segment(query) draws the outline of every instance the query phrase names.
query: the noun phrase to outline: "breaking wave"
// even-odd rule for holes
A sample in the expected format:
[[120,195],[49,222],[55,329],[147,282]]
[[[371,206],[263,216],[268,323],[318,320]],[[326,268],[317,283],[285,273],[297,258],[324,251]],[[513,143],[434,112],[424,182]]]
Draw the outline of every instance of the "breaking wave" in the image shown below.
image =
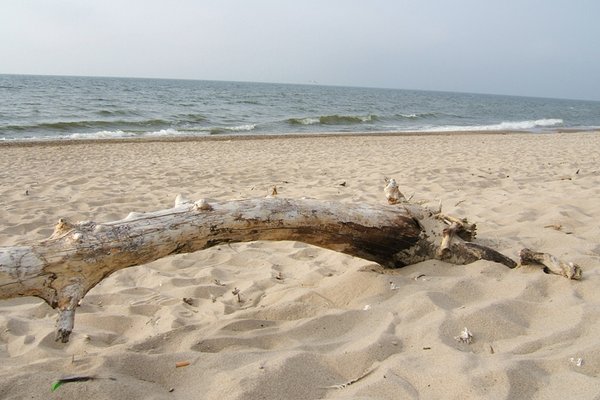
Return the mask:
[[47,136],[42,139],[114,139],[140,137],[155,137],[198,136],[203,136],[211,134],[236,133],[253,131],[257,126],[254,124],[246,124],[246,125],[223,127],[215,127],[192,129],[175,129],[171,128],[154,131],[139,132],[135,132],[119,130],[106,130],[90,133],[75,133],[65,136],[58,137],[54,136]]
[[24,132],[48,131],[67,132],[75,130],[96,129],[104,129],[114,127],[119,125],[123,125],[129,128],[142,128],[160,127],[168,125],[170,122],[162,119],[149,119],[140,121],[114,120],[109,121],[101,120],[60,121],[54,122],[41,122],[36,124],[22,125],[7,125],[4,129],[8,130]]
[[399,114],[395,115],[399,118],[404,119],[414,119],[425,118],[436,117],[438,114],[430,112],[425,112],[421,113]]
[[228,127],[214,127],[206,129],[206,131],[210,132],[210,134],[220,134],[230,132],[246,132],[254,130],[256,128],[256,124],[246,124],[244,125]]
[[377,120],[377,116],[372,114],[364,116],[344,115],[327,115],[316,117],[294,118],[289,118],[287,121],[288,124],[293,125],[313,125],[317,124],[324,125],[345,125],[366,123],[373,122]]
[[551,127],[564,124],[563,119],[554,119],[549,119],[528,120],[520,121],[507,121],[496,124],[484,125],[460,126],[450,126],[428,127],[420,129],[424,131],[437,132],[466,131],[501,131],[505,130],[510,131],[529,130],[533,130],[537,128]]

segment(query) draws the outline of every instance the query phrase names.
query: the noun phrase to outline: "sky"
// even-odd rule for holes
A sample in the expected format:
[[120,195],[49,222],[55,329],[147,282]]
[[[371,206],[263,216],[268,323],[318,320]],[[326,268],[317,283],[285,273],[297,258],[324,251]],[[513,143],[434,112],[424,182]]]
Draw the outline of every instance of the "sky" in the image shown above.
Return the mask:
[[600,22],[600,0],[240,0],[2,0],[0,4],[0,74],[25,74],[143,77],[312,84],[450,91],[544,97],[600,100]]

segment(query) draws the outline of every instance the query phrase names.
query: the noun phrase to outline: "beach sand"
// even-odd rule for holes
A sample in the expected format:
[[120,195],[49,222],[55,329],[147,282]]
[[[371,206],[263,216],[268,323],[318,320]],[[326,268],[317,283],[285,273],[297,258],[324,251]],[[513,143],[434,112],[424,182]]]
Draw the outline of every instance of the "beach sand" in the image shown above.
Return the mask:
[[[86,295],[77,311],[74,331],[68,344],[54,343],[55,311],[35,297],[0,301],[0,399],[323,399],[511,399],[600,398],[600,160],[600,132],[541,134],[469,134],[313,137],[184,141],[93,142],[0,146],[0,245],[7,246],[48,237],[58,219],[106,221],[121,219],[132,211],[142,212],[170,208],[179,192],[191,199],[210,198],[222,200],[264,197],[275,184],[280,197],[308,197],[352,203],[383,203],[383,177],[395,177],[404,195],[435,209],[441,200],[445,213],[468,218],[479,226],[477,242],[494,248],[515,259],[522,247],[548,252],[582,266],[583,281],[573,281],[529,267],[512,270],[484,260],[463,267],[432,260],[382,274],[373,271],[374,263],[296,242],[255,242],[225,245],[192,254],[178,255],[114,273]],[[99,379],[65,384],[52,393],[51,382],[66,375],[93,375]],[[475,337],[470,345],[454,340],[466,326]],[[231,290],[240,289],[240,303]],[[176,368],[179,361],[190,365]]]

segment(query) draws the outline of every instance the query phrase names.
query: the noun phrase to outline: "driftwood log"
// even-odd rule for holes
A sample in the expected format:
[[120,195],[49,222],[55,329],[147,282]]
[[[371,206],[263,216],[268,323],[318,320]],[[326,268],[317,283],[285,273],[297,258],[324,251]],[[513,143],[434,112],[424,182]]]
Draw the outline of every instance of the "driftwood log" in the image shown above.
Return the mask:
[[[67,342],[74,326],[75,309],[86,293],[103,279],[117,270],[150,262],[172,254],[198,251],[223,243],[263,240],[290,240],[303,242],[376,262],[385,267],[396,268],[430,259],[438,259],[457,264],[465,264],[482,259],[494,261],[511,268],[518,266],[516,262],[492,249],[471,242],[475,237],[476,225],[407,202],[393,179],[388,181],[385,192],[389,204],[376,205],[354,204],[308,199],[288,199],[274,197],[217,202],[202,200],[192,203],[177,196],[174,208],[150,213],[132,213],[123,220],[105,223],[87,222],[71,223],[61,218],[50,238],[33,244],[0,248],[0,300],[21,296],[37,296],[59,311],[56,329],[56,340]],[[576,265],[564,263],[551,256],[524,250],[521,255],[524,263],[543,263],[549,260],[558,263],[558,267],[545,267],[556,273],[575,279],[581,278],[581,271]]]

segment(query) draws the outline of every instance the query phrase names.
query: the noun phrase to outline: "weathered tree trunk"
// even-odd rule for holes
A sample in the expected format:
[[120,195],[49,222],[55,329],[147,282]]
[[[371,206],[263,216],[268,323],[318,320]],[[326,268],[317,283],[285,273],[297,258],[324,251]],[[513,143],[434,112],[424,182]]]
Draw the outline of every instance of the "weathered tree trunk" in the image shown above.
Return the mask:
[[73,224],[60,219],[51,238],[32,245],[0,248],[0,299],[22,296],[38,296],[60,311],[57,326],[57,339],[66,342],[73,328],[75,309],[84,295],[100,281],[117,270],[146,263],[172,254],[198,251],[221,243],[242,242],[258,240],[295,240],[374,261],[386,267],[395,268],[429,259],[436,258],[459,264],[465,264],[480,259],[493,260],[514,269],[517,263],[491,249],[463,241],[474,237],[475,226],[455,219],[447,219],[424,208],[411,204],[381,205],[361,205],[306,199],[297,200],[278,198],[268,198],[209,203],[203,200],[193,203],[178,198],[174,208],[150,213],[133,213],[123,220],[105,223],[85,222]]

